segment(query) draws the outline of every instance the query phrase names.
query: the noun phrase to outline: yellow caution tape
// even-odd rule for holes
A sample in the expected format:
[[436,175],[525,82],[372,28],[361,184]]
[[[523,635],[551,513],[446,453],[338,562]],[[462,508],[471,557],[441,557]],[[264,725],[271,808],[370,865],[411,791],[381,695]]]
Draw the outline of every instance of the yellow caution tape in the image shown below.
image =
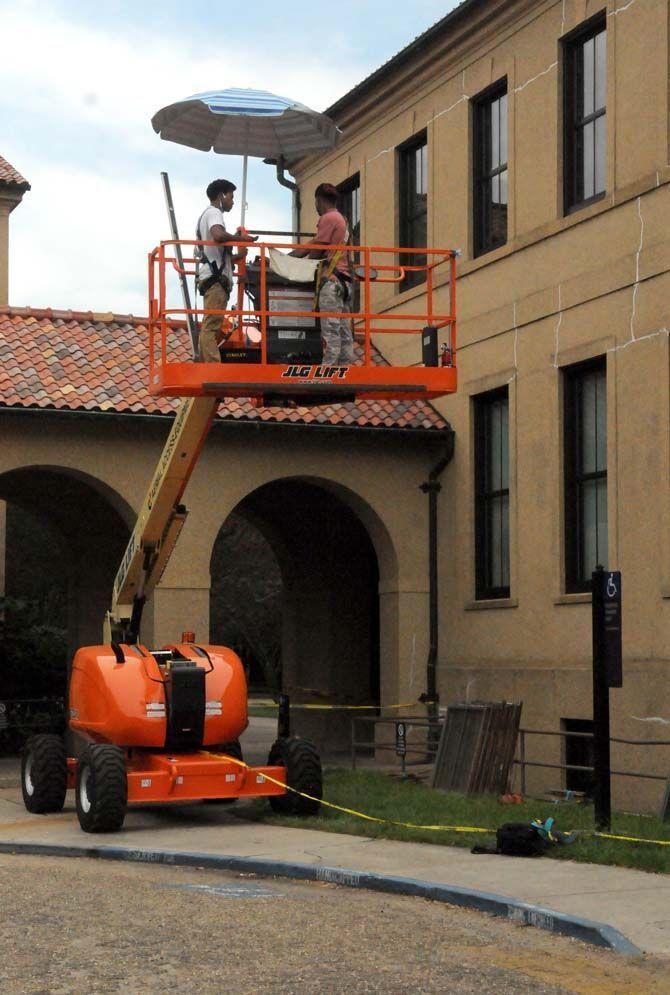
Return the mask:
[[[443,831],[466,833],[495,833],[495,830],[479,827],[456,826],[446,825],[423,825],[403,822],[376,817],[320,799],[298,790],[278,780],[267,774],[262,774],[266,780],[295,794],[324,806],[371,822],[418,830]],[[223,754],[218,754],[206,751],[200,751],[204,754],[222,759],[224,758],[244,768],[249,769],[247,764],[233,757]]]
[[[494,834],[497,830],[489,828],[466,826],[418,824],[380,818],[320,799],[300,791],[267,774],[263,774],[266,780],[293,793],[331,809],[375,823],[417,830],[454,832],[455,833],[481,833]],[[605,833],[593,830],[572,830],[579,836],[586,836],[639,843],[652,844],[663,846],[670,846],[670,840],[656,840]],[[205,755],[228,760],[246,769],[250,769],[246,763],[226,754],[213,753],[208,751],[200,751]]]
[[[290,704],[290,710],[379,710],[403,709],[414,707],[417,705],[435,704],[435,702],[428,701],[424,702],[414,701],[413,702],[385,705],[387,704],[373,705],[356,705],[305,703]],[[278,708],[279,704],[273,701],[255,700],[251,699],[248,704],[249,708],[262,707]]]
[[624,841],[639,843],[653,844],[663,846],[670,846],[670,840],[660,840],[634,837],[605,833],[597,831],[593,831],[590,835],[601,838]]

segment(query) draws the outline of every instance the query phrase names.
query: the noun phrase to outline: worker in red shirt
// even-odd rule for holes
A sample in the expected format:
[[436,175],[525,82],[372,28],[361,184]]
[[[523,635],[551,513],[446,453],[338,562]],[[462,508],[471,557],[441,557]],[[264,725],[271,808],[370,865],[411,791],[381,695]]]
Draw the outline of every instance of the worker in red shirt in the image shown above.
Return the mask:
[[[324,346],[323,365],[350,365],[354,362],[353,339],[351,319],[346,316],[350,309],[349,305],[351,278],[347,251],[339,250],[327,251],[316,249],[295,249],[291,255],[324,260],[321,270],[317,309],[321,312],[321,334]],[[347,221],[337,209],[338,195],[337,189],[330,183],[321,183],[315,191],[315,204],[319,219],[313,244],[326,245],[346,245],[350,239]],[[336,312],[343,317],[328,316],[326,312]]]

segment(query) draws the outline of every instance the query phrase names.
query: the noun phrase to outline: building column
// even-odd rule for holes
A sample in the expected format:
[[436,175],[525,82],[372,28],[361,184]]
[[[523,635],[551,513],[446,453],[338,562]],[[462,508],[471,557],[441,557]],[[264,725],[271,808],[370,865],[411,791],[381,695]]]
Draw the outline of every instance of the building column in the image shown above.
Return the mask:
[[14,209],[21,201],[24,191],[15,187],[5,187],[0,193],[0,306],[6,306],[9,302],[8,295],[9,273],[9,216]]
[[204,585],[195,587],[170,587],[162,585],[156,588],[144,611],[141,632],[141,642],[149,648],[154,649],[168,643],[176,643],[181,641],[181,636],[184,631],[194,632],[196,643],[209,643],[210,585]]
[[425,715],[425,706],[419,704],[417,700],[426,690],[426,669],[429,646],[429,605],[428,590],[414,589],[380,590],[380,654],[381,676],[381,702],[382,714],[385,706],[412,703],[412,708],[402,709],[402,714]]

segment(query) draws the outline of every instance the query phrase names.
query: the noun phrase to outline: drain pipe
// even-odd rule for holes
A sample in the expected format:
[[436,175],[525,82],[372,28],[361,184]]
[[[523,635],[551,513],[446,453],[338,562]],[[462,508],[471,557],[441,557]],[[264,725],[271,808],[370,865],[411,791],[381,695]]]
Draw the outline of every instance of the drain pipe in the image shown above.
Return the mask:
[[438,496],[441,490],[440,476],[453,457],[454,449],[454,435],[451,431],[445,453],[430,471],[428,480],[420,485],[420,490],[428,495],[429,517],[428,542],[429,548],[429,650],[426,671],[426,690],[419,700],[427,704],[429,721],[428,749],[432,757],[437,748],[439,723],[439,696],[437,690],[436,672],[437,668],[439,641],[438,598],[438,523],[437,514]]
[[291,190],[293,195],[292,200],[292,224],[293,230],[296,235],[301,231],[301,203],[299,186],[293,181],[288,179],[285,174],[286,162],[285,157],[281,156],[275,159],[273,158],[267,158],[263,160],[265,164],[275,165],[277,181],[283,186]]

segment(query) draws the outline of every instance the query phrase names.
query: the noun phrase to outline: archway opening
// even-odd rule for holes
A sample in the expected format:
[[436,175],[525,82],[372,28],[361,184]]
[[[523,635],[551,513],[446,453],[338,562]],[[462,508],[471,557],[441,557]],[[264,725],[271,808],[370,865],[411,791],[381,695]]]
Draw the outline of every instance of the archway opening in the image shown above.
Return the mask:
[[[122,499],[112,503],[103,485],[83,475],[55,467],[28,467],[0,474],[0,501],[5,502],[4,527],[0,529],[0,554],[4,563],[4,582],[1,602],[3,619],[0,631],[0,695],[5,701],[44,700],[44,708],[34,703],[28,711],[37,718],[40,712],[51,711],[48,702],[65,696],[69,661],[78,646],[101,643],[104,614],[109,605],[113,581],[131,530],[118,509]],[[24,733],[30,734],[30,723],[24,723]]]
[[[301,734],[309,735],[330,752],[345,749],[350,739],[350,714],[343,705],[379,705],[380,687],[379,634],[379,568],[375,548],[362,521],[342,497],[313,481],[287,479],[267,483],[246,497],[235,509],[219,533],[212,559],[211,625],[213,634],[226,628],[215,593],[221,588],[220,572],[225,563],[226,585],[248,612],[250,591],[262,603],[268,588],[267,563],[276,562],[281,585],[279,590],[275,574],[270,585],[276,603],[274,641],[281,656],[276,670],[283,690],[296,703],[317,703],[329,707],[322,711],[296,711],[294,723]],[[257,535],[257,547],[271,550],[257,560],[245,553],[245,542],[251,534]],[[234,599],[227,607],[232,616],[237,610]],[[235,523],[246,522],[241,529]]]

